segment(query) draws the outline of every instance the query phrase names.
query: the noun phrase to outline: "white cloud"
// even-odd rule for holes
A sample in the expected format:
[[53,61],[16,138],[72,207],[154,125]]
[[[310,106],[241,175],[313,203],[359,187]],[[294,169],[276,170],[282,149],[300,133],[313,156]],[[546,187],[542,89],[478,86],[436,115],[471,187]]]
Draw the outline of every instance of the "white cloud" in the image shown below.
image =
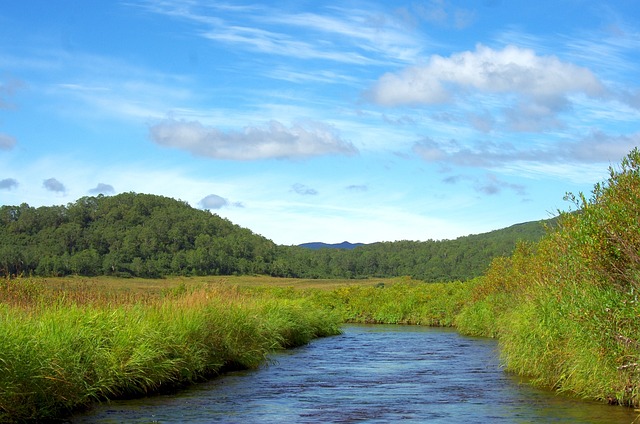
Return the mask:
[[453,54],[449,57],[433,55],[426,65],[409,67],[399,72],[384,74],[366,94],[371,101],[383,106],[428,105],[452,103],[472,95],[490,95],[499,94],[505,96],[506,121],[510,129],[520,131],[535,131],[559,126],[557,114],[569,107],[568,96],[578,94],[593,97],[604,96],[606,91],[603,85],[589,69],[562,61],[554,56],[539,56],[532,50],[510,45],[499,51],[479,44],[476,50]]
[[352,144],[341,139],[332,127],[318,122],[308,122],[287,127],[276,121],[271,121],[266,127],[245,127],[243,131],[233,131],[225,132],[213,127],[206,127],[196,121],[179,121],[172,119],[167,119],[150,127],[150,138],[159,145],[185,150],[195,155],[218,159],[241,160],[280,159],[298,159],[332,154],[351,155],[356,154],[357,150]]

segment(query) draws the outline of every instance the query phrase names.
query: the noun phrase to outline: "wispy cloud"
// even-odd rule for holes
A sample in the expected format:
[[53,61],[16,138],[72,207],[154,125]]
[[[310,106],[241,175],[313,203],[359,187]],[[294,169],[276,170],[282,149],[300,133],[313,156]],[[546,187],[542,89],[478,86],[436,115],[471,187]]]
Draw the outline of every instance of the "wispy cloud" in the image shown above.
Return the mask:
[[397,9],[396,13],[412,24],[417,25],[419,21],[423,21],[443,27],[452,27],[456,29],[463,29],[471,25],[476,20],[476,13],[471,9],[463,8],[453,5],[449,2],[444,0],[429,0],[431,1],[420,3],[416,3]]
[[[4,62],[5,56],[0,66],[0,70],[27,75],[36,72],[40,73],[41,79],[27,81],[30,91],[42,96],[47,100],[43,103],[57,113],[67,113],[75,116],[133,118],[137,120],[163,117],[171,110],[193,99],[193,94],[189,87],[190,79],[182,75],[160,71],[156,68],[147,67],[132,60],[126,60],[113,56],[77,51],[68,51],[55,46],[48,49],[28,45],[22,54],[30,60]],[[0,86],[0,109],[11,109],[16,107],[11,98],[20,90],[27,86],[27,82],[12,80]],[[65,103],[64,109],[58,106]]]
[[480,194],[489,195],[497,195],[505,190],[509,190],[522,197],[527,195],[527,190],[524,185],[512,183],[500,178],[494,174],[490,173],[480,177],[461,174],[451,175],[441,179],[444,184],[454,185],[466,182],[470,184],[473,190]]
[[346,187],[346,189],[352,192],[364,192],[368,191],[368,186],[363,184],[361,185],[350,185]]
[[293,185],[292,184],[291,190],[297,194],[306,196],[309,195],[317,195],[318,193],[317,189],[311,188],[301,183],[297,183]]
[[[126,66],[119,68],[112,66],[112,74],[108,76],[93,74],[77,75],[77,81],[54,84],[48,89],[51,95],[75,98],[81,107],[70,112],[80,115],[86,114],[95,117],[102,117],[106,116],[138,120],[159,119],[182,103],[186,103],[192,95],[189,90],[180,88],[180,84],[171,85],[166,83],[167,79],[172,79],[172,76],[159,76],[151,71],[145,76],[144,70],[130,66]],[[133,67],[136,72],[131,72]],[[100,113],[96,114],[97,109]]]
[[489,141],[479,141],[472,145],[465,145],[455,140],[437,141],[430,138],[425,138],[415,143],[412,150],[419,157],[428,162],[438,162],[473,167],[500,167],[517,162],[542,163],[601,163],[616,162],[637,145],[640,145],[640,133],[629,135],[610,135],[599,131],[595,131],[577,140],[565,140],[555,143],[542,146],[517,147],[510,143]]
[[327,84],[344,83],[356,85],[360,85],[360,82],[356,78],[330,70],[308,70],[300,71],[292,69],[278,68],[267,72],[266,75],[274,79],[282,80],[295,83],[323,83]]
[[[212,41],[234,45],[240,48],[265,54],[286,56],[290,58],[323,60],[361,65],[395,62],[413,62],[428,43],[417,33],[410,34],[400,20],[374,10],[339,7],[325,7],[319,12],[289,13],[282,9],[263,6],[253,6],[236,8],[195,1],[170,1],[145,3],[146,9],[152,12],[188,21],[203,28],[198,34]],[[317,33],[318,37],[308,37],[302,41],[297,34],[301,28],[307,33]],[[248,20],[252,26],[245,25]]]
[[266,127],[246,127],[241,131],[233,131],[225,132],[213,127],[206,127],[196,121],[179,121],[169,118],[150,127],[150,138],[159,145],[185,150],[195,155],[218,159],[242,160],[277,159],[301,159],[325,155],[353,155],[358,152],[352,144],[342,139],[332,127],[322,123],[309,121],[287,127],[276,121],[271,121]]

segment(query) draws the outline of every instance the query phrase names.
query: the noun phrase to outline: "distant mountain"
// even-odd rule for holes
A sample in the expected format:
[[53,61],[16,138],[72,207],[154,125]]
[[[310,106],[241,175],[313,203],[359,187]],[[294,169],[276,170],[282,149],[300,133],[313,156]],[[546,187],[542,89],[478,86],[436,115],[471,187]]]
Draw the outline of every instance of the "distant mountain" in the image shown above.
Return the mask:
[[345,241],[341,243],[330,244],[319,242],[314,242],[306,243],[298,245],[300,247],[306,248],[314,250],[325,249],[329,248],[330,249],[338,249],[351,250],[357,247],[365,245],[364,243],[352,243]]

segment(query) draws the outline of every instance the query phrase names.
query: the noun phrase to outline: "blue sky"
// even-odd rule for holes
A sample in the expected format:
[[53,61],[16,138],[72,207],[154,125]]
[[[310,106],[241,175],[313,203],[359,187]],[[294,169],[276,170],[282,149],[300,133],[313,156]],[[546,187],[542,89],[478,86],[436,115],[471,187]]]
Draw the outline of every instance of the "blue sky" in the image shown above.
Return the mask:
[[58,205],[73,202],[82,196],[128,192],[152,193],[176,198],[219,215],[280,243],[449,239],[549,217],[572,206],[562,199],[566,192],[589,192],[640,140],[640,11],[635,0],[609,2],[572,0],[397,1],[281,1],[273,2],[182,0],[65,1],[33,0],[0,4],[0,204]]

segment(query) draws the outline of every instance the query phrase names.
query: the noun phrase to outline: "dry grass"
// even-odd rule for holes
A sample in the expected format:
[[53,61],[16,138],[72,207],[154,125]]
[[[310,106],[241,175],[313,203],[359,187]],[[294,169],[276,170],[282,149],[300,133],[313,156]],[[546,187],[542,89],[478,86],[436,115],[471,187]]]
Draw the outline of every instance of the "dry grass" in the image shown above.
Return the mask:
[[181,290],[192,291],[205,288],[209,289],[219,287],[239,287],[246,288],[269,287],[304,289],[325,289],[329,290],[345,286],[373,286],[383,283],[387,285],[394,284],[399,279],[311,279],[281,278],[265,276],[230,276],[174,277],[155,279],[133,278],[120,278],[104,276],[91,277],[73,276],[65,277],[35,277],[21,280],[38,286],[38,290],[53,292],[64,293],[68,296],[86,297],[115,296],[125,301],[127,297],[140,300],[146,298],[159,297],[174,290]]

